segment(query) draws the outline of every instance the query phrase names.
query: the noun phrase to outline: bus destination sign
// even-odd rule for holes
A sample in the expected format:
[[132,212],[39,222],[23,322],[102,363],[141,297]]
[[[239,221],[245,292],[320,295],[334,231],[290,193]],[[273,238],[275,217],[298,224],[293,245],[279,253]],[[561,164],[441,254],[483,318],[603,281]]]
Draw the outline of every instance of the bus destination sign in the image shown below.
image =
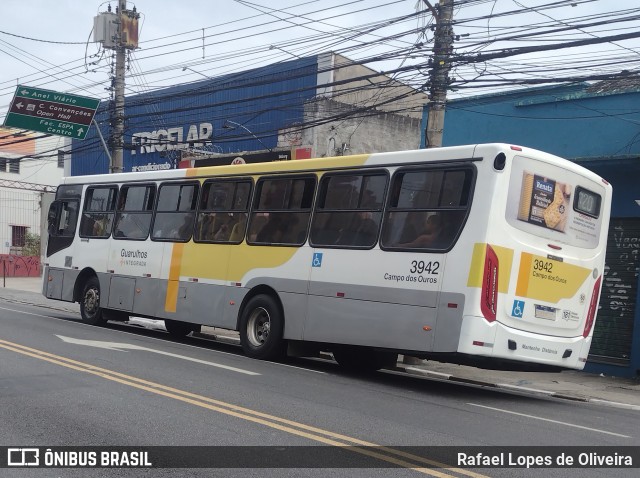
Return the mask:
[[4,126],[9,127],[21,128],[39,132],[79,139],[85,139],[89,128],[101,100],[75,95],[71,95],[48,90],[23,86],[18,85],[8,113],[5,119]]

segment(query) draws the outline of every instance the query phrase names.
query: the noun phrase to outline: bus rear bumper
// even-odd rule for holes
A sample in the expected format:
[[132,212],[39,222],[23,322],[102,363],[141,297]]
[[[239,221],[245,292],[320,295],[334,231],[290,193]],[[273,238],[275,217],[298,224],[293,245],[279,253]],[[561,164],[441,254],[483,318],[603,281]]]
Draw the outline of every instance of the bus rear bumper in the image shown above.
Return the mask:
[[535,334],[506,326],[497,322],[490,323],[478,316],[465,316],[463,322],[463,330],[471,331],[461,335],[459,344],[458,352],[472,355],[479,355],[499,360],[520,361],[580,370],[584,368],[591,342],[591,337],[558,337]]

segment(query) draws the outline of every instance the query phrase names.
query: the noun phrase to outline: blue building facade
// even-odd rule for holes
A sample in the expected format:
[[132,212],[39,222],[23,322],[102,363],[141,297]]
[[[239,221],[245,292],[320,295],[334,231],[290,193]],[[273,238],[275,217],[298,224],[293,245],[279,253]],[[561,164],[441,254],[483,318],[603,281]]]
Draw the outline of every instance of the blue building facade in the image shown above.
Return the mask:
[[[638,281],[640,266],[640,190],[637,185],[640,174],[640,77],[627,77],[616,80],[609,80],[591,85],[586,83],[568,86],[536,88],[448,101],[446,108],[443,146],[495,142],[521,145],[545,151],[571,160],[595,172],[610,182],[614,190],[604,282],[590,356],[585,371],[630,377],[640,375],[640,315]],[[422,141],[424,147],[428,111],[424,109]]]
[[[303,120],[304,102],[316,96],[318,83],[318,56],[312,56],[191,83],[173,86],[148,93],[126,97],[124,168],[124,172],[154,169],[168,169],[176,167],[182,153],[191,151],[227,154],[242,151],[266,150],[276,148],[279,130],[299,125]],[[96,131],[92,126],[85,141],[73,141],[71,168],[71,175],[101,174],[109,172],[109,161]],[[109,102],[102,103],[95,117],[104,138],[109,136]]]

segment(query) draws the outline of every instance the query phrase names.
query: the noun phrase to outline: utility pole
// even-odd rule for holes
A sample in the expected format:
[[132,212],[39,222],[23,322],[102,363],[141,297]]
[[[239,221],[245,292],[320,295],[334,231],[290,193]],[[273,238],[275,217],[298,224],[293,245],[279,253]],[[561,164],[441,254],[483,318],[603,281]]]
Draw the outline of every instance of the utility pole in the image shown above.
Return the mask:
[[126,9],[126,0],[118,0],[118,8],[116,12],[119,16],[118,29],[115,52],[116,52],[116,59],[114,85],[114,109],[112,110],[111,125],[112,129],[111,140],[111,153],[112,161],[110,167],[110,173],[121,173],[123,169],[124,122],[124,101],[125,79],[125,69],[126,51],[123,40],[123,27],[122,14]]
[[453,16],[453,0],[441,0],[434,8],[427,0],[423,0],[432,13],[436,23],[435,28],[432,67],[430,77],[430,92],[428,106],[428,116],[425,134],[425,147],[430,148],[441,147],[443,134],[447,89],[449,82],[449,73],[451,68],[450,57],[452,52],[453,38],[452,20]]
[[[125,87],[125,67],[127,51],[138,47],[138,23],[139,15],[135,6],[130,10],[126,10],[126,0],[118,0],[118,5],[114,14],[111,10],[111,5],[109,4],[107,11],[99,13],[94,19],[94,42],[100,42],[105,49],[111,49],[115,51],[115,70],[112,70],[112,79],[111,90],[113,95],[109,110],[110,136],[108,141],[111,152],[109,159],[109,173],[119,173],[123,171],[124,127],[125,113],[124,109],[125,103],[124,91]],[[104,141],[100,134],[103,145]]]

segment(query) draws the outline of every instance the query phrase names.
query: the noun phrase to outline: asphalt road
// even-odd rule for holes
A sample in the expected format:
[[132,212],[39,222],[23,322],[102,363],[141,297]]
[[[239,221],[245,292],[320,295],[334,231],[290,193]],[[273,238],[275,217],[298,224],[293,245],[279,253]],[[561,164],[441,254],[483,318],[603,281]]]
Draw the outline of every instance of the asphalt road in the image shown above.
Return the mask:
[[[552,454],[571,446],[610,446],[609,452],[640,444],[640,414],[636,411],[523,395],[387,372],[364,376],[347,375],[334,362],[302,359],[282,363],[262,362],[243,357],[238,346],[201,339],[172,340],[165,332],[112,324],[103,328],[87,326],[74,314],[0,301],[0,444],[7,446],[134,446],[210,446],[257,447],[203,450],[233,461],[233,455],[269,466],[281,455],[292,457],[289,446],[325,446],[294,456],[301,468],[257,469],[217,469],[214,476],[541,476],[637,476],[637,469],[456,469],[421,469],[442,458],[442,451],[484,446],[485,453],[497,453],[509,446],[545,446]],[[167,469],[141,470],[119,469],[83,470],[69,468],[53,470],[0,470],[1,476],[213,476],[210,469]],[[320,460],[326,468],[304,468]],[[362,463],[373,468],[344,468]]]

